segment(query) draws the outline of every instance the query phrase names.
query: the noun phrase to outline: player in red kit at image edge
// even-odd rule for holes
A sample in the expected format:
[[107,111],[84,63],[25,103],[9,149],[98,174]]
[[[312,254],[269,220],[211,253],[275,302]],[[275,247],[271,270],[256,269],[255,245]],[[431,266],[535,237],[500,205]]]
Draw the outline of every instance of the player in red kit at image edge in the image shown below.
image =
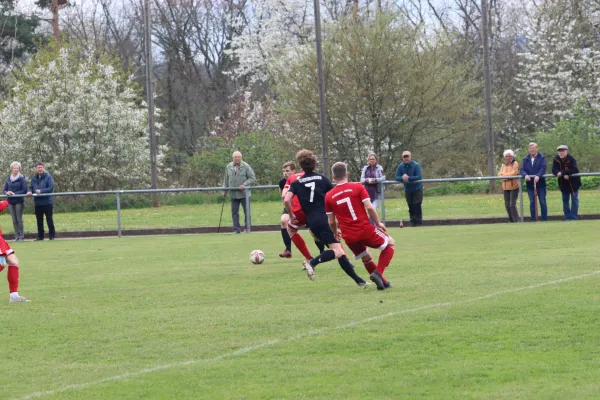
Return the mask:
[[[19,276],[19,269],[18,258],[5,240],[0,229],[0,256],[5,258],[8,265],[7,272],[7,278],[9,286],[10,297],[9,298],[9,302],[30,302],[26,298],[18,294]],[[9,205],[7,200],[0,201],[0,212],[4,211]],[[0,271],[4,270],[4,265],[0,263]]]

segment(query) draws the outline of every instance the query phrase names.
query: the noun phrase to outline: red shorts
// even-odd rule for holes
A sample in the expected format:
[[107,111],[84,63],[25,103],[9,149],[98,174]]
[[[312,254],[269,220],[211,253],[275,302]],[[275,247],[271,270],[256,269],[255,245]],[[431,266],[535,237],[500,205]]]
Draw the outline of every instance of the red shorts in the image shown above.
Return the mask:
[[373,227],[373,231],[364,231],[361,237],[343,237],[347,245],[354,254],[356,259],[358,259],[367,254],[367,248],[376,248],[383,250],[387,247],[390,239],[389,235],[379,229]]
[[294,214],[298,222],[297,224],[292,223],[291,219],[287,224],[296,229],[306,228],[306,216],[303,210],[298,210],[300,211],[294,211]]
[[0,256],[8,256],[14,253],[14,250],[10,248],[9,244],[6,242],[2,235],[0,235]]

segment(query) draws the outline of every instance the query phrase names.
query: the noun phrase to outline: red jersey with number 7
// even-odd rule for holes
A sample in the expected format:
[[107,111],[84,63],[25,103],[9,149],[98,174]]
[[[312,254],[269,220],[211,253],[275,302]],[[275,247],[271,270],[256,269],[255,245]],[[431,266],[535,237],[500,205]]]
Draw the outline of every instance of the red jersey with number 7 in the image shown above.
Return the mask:
[[325,197],[325,210],[327,214],[335,214],[345,242],[352,242],[360,240],[365,232],[371,233],[373,229],[363,202],[371,199],[363,184],[355,182],[349,182],[336,185]]

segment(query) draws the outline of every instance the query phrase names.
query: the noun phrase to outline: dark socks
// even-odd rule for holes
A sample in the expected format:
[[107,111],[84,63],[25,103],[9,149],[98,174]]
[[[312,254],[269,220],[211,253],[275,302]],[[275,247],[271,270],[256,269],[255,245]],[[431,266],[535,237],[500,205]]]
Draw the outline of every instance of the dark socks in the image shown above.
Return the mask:
[[332,260],[335,259],[335,254],[333,250],[327,250],[318,256],[310,260],[310,263],[313,268],[317,265],[321,263],[327,262]]
[[284,245],[285,243],[285,248],[287,251],[291,251],[291,244],[292,242],[287,229],[281,229],[281,234],[283,239]]
[[354,267],[350,262],[347,257],[347,256],[344,255],[338,259],[338,262],[340,266],[348,276],[352,278],[357,284],[366,282],[356,274],[354,270]]

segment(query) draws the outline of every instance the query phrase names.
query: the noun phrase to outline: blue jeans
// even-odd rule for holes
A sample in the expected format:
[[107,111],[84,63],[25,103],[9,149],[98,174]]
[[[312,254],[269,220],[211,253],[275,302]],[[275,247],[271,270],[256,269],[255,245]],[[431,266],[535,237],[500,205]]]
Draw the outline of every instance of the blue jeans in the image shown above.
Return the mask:
[[[541,214],[541,220],[546,222],[547,218],[547,214],[546,191],[546,187],[541,187],[543,188],[537,187],[537,195],[539,202]],[[535,210],[534,195],[534,191],[533,187],[527,187],[527,190],[530,202],[530,210],[531,220],[534,221],[535,219]]]
[[[578,194],[578,190],[574,192],[562,192],[563,209],[565,220],[578,220],[578,211],[579,205]],[[569,205],[569,199],[571,199],[571,205]]]

